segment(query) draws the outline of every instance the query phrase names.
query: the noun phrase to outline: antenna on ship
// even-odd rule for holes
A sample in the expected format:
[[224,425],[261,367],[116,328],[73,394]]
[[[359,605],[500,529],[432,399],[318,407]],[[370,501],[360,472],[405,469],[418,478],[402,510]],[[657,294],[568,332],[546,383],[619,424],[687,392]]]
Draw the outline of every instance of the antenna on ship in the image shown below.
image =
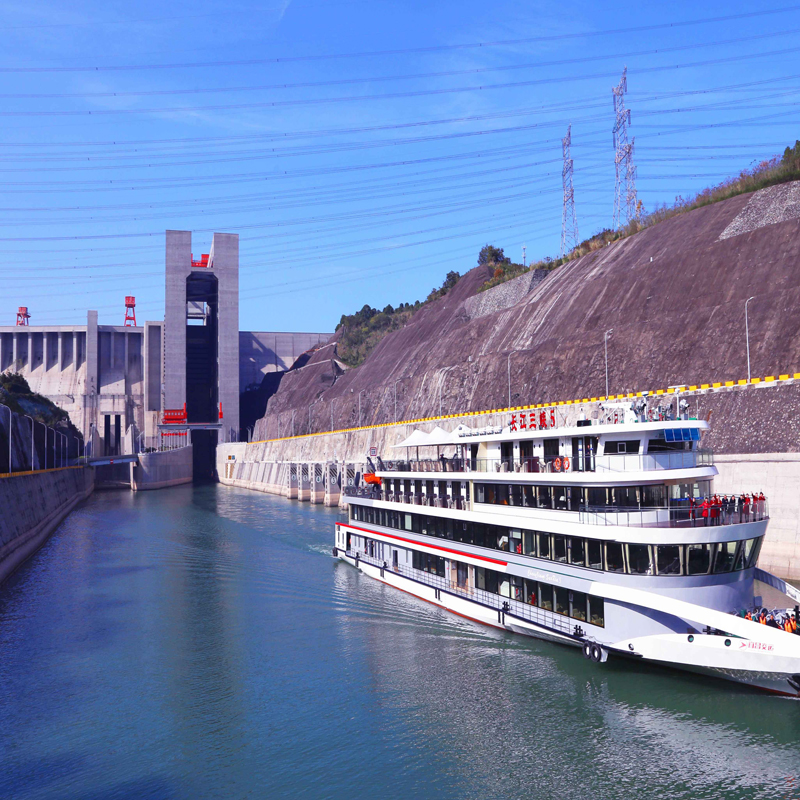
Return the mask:
[[635,185],[636,169],[633,164],[634,138],[629,143],[627,127],[631,122],[630,110],[625,108],[624,96],[627,92],[627,67],[625,67],[619,84],[611,89],[615,115],[615,124],[613,130],[613,142],[615,150],[615,191],[613,221],[613,230],[620,228],[624,205],[625,224],[629,223],[640,215]]
[[571,123],[566,135],[562,140],[563,165],[562,172],[563,199],[562,216],[561,257],[576,247],[579,242],[578,228],[575,210],[573,179],[573,161],[571,157]]

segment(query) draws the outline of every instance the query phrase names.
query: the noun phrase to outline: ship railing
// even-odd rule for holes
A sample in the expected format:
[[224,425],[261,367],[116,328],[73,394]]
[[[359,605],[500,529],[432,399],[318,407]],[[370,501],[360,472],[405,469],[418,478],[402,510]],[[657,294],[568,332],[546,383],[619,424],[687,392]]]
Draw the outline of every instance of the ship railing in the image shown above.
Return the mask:
[[671,501],[670,507],[639,507],[623,508],[616,506],[589,507],[579,511],[579,520],[581,524],[587,524],[605,526],[686,528],[695,527],[712,527],[768,520],[770,516],[768,501],[764,500],[746,506],[740,503],[730,504],[719,507],[711,507],[704,510],[700,504],[676,501]]
[[658,470],[688,469],[714,465],[713,451],[706,449],[694,451],[669,451],[645,454],[613,454],[598,456],[591,454],[580,454],[574,457],[564,456],[524,457],[520,459],[508,458],[443,458],[438,459],[384,462],[384,471],[397,472],[522,473],[609,472],[644,472]]
[[629,472],[663,470],[690,469],[702,466],[713,466],[714,462],[713,450],[708,449],[692,451],[670,451],[651,453],[642,455],[634,454],[613,454],[594,457],[595,471],[600,472]]
[[371,500],[379,500],[387,502],[426,506],[434,508],[460,510],[469,510],[469,501],[464,497],[443,497],[411,494],[383,491],[370,487],[353,487],[349,486],[344,488],[344,494],[348,497],[358,497]]
[[390,573],[396,574],[456,596],[472,601],[512,616],[517,617],[570,636],[574,634],[579,622],[569,617],[534,605],[468,585],[461,586],[445,577],[403,565],[390,565],[385,561],[360,551],[347,550],[346,556],[364,562]]

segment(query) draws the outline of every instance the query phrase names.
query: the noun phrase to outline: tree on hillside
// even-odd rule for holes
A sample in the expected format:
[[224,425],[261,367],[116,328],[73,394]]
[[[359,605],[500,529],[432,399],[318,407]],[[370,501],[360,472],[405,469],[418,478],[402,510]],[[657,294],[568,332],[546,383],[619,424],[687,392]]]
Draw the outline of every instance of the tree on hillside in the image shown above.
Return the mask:
[[512,260],[504,255],[504,249],[487,244],[481,250],[478,257],[478,266],[490,265],[495,266],[510,264]]

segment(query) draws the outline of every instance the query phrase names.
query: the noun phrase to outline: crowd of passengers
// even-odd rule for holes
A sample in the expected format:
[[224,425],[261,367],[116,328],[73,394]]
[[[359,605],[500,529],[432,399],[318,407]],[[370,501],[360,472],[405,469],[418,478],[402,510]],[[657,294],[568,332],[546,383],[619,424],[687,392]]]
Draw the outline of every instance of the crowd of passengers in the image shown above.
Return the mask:
[[715,494],[710,497],[690,498],[692,510],[692,519],[702,519],[705,525],[724,525],[739,522],[759,521],[766,518],[766,499],[763,492],[750,494],[732,495],[721,495]]
[[754,621],[769,627],[780,629],[796,634],[800,634],[798,627],[797,615],[796,611],[774,609],[770,611],[767,608],[764,607],[740,612],[739,616],[741,616],[745,619]]

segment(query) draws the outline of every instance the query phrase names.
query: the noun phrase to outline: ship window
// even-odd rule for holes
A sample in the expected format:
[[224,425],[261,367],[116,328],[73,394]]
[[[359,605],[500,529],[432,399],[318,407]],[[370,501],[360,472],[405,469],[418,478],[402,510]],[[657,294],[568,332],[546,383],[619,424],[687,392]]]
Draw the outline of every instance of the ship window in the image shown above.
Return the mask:
[[604,600],[601,598],[589,595],[589,622],[592,624],[600,627],[604,627]]
[[639,439],[635,440],[620,440],[606,441],[604,445],[604,455],[617,454],[638,454],[639,450]]
[[553,611],[553,588],[551,585],[539,583],[539,606],[543,609],[550,611]]
[[586,557],[585,548],[585,539],[579,538],[571,537],[569,541],[570,563],[576,565],[585,566]]
[[508,552],[509,550],[509,538],[507,534],[507,529],[498,528],[497,543],[497,547],[496,549]]
[[738,542],[717,543],[713,569],[713,573],[717,574],[730,572],[734,565],[736,550]]
[[485,494],[485,488],[484,484],[476,483],[475,486],[475,502],[480,503],[486,503]]
[[511,553],[522,554],[522,531],[518,529],[509,529],[510,537]]
[[746,568],[754,567],[756,565],[763,537],[756,537],[758,538],[748,540],[745,542],[744,547],[746,554]]
[[629,570],[631,574],[649,575],[653,575],[650,546],[642,544],[627,544]]
[[739,542],[735,558],[733,569],[735,571],[743,570],[746,565],[746,559],[745,542]]
[[567,562],[567,537],[555,534],[554,533],[552,541],[552,551],[553,549],[552,557],[554,561],[561,562]]
[[586,621],[587,603],[587,595],[581,592],[572,591],[570,593],[571,599],[570,616],[577,620]]
[[709,573],[710,561],[710,545],[706,544],[693,544],[687,545],[686,562],[688,575],[702,575]]
[[536,534],[532,531],[523,531],[523,551],[525,555],[536,556]]
[[607,570],[610,572],[624,572],[623,547],[621,543],[615,542],[606,542],[606,558]]
[[513,484],[508,487],[510,499],[510,505],[520,507],[523,505],[522,488],[521,484]]
[[555,612],[559,614],[569,615],[569,590],[565,588],[556,586],[554,587],[555,603]]
[[649,508],[656,507],[665,507],[667,504],[667,497],[666,486],[662,484],[646,485],[642,487],[642,505]]
[[590,568],[602,570],[603,566],[602,561],[602,542],[598,540],[590,540],[587,541],[587,551],[588,565]]
[[539,557],[545,559],[551,559],[550,538],[549,534],[543,533],[538,534]]
[[681,548],[677,545],[660,545],[656,547],[657,557],[657,570],[659,575],[681,575],[680,552]]
[[511,592],[510,597],[517,601],[523,601],[523,578],[516,576],[510,576],[510,590]]
[[499,589],[498,593],[502,596],[507,598],[511,598],[510,587],[510,576],[502,574],[500,574],[499,579]]
[[488,546],[486,536],[486,525],[482,523],[472,523],[473,533],[473,543],[478,546]]
[[524,581],[524,602],[531,605],[537,605],[537,582],[526,579]]

